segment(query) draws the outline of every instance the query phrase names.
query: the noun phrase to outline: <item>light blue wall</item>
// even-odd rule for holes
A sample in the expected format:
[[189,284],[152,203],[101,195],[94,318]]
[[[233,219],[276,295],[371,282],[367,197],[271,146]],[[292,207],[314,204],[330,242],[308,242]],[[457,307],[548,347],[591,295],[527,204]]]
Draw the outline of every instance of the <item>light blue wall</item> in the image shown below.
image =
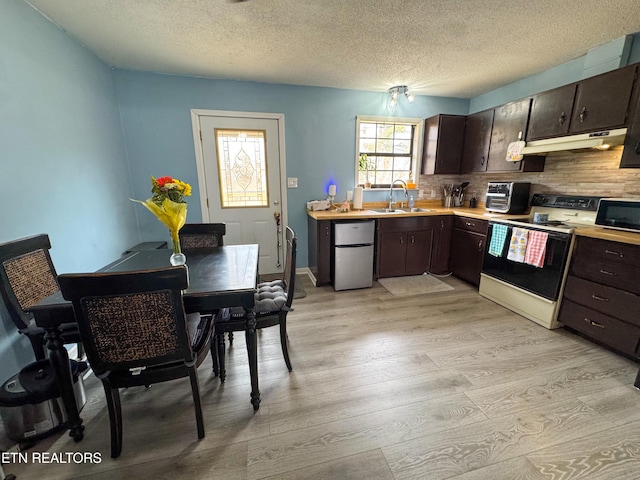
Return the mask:
[[[59,273],[70,271],[93,271],[119,255],[127,247],[139,241],[133,202],[129,201],[130,185],[113,79],[109,68],[21,0],[1,0],[0,5],[0,161],[2,177],[2,206],[0,210],[0,243],[39,233],[48,233],[52,244],[51,256]],[[34,359],[29,342],[18,335],[3,306],[0,310],[0,382]]]
[[[141,200],[149,196],[149,176],[171,175],[192,184],[194,190],[188,206],[188,222],[200,222],[202,217],[197,187],[197,174],[190,112],[191,108],[218,110],[283,113],[285,118],[286,176],[298,178],[298,188],[287,190],[289,222],[299,236],[298,267],[307,266],[307,220],[305,208],[307,200],[326,198],[325,186],[330,177],[337,182],[339,199],[344,199],[345,192],[354,186],[355,137],[356,115],[391,115],[387,108],[388,94],[326,88],[306,87],[217,80],[115,70],[115,76],[127,151],[129,156],[134,195]],[[413,104],[401,101],[392,116],[425,118],[438,113],[467,114],[468,100],[418,96]],[[166,237],[166,230],[151,214],[139,216],[143,241]]]
[[[582,79],[585,65],[585,55],[547,70],[538,74],[522,79],[471,99],[469,113],[473,113],[516,100],[541,92],[565,85]],[[627,64],[640,62],[640,33],[636,33],[633,37],[632,45]]]

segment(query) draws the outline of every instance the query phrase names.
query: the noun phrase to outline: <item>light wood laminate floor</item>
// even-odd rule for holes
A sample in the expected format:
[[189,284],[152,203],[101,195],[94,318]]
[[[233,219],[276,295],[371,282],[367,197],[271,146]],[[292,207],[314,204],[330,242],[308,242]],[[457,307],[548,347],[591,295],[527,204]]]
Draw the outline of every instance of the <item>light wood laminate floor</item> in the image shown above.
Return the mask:
[[227,381],[223,386],[212,374],[209,360],[199,370],[207,437],[198,442],[188,379],[122,391],[124,438],[121,458],[110,459],[108,416],[101,384],[92,376],[87,381],[88,402],[81,414],[86,426],[84,441],[76,444],[66,433],[41,442],[30,451],[101,453],[101,463],[36,463],[5,465],[5,470],[23,479],[291,479],[425,480],[604,479],[640,479],[640,392],[632,387],[639,365],[562,329],[549,331],[479,296],[475,289],[452,277],[444,278],[455,290],[418,296],[394,297],[376,282],[371,289],[337,292],[330,287],[315,288],[305,276],[298,276],[308,294],[306,298],[296,299],[289,320],[290,353],[294,371],[288,373],[281,355],[277,327],[259,333],[260,410],[254,413],[249,401],[250,386],[243,334],[237,334],[227,356]]

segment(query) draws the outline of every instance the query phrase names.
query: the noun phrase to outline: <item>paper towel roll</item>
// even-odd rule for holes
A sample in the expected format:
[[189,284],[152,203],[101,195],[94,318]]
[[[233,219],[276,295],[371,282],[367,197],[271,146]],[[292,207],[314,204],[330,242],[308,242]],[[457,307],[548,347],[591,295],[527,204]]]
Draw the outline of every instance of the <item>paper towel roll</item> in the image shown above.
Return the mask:
[[356,187],[354,188],[353,197],[353,208],[358,210],[362,209],[363,192],[363,188],[361,187]]

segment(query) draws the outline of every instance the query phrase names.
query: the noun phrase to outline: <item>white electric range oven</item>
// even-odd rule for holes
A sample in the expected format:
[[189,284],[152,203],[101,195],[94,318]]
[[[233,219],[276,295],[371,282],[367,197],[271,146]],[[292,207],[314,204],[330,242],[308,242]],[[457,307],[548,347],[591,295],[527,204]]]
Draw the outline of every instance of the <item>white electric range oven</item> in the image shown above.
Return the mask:
[[[531,201],[530,217],[522,219],[496,219],[489,221],[488,231],[479,291],[481,295],[549,329],[561,326],[556,320],[574,241],[574,231],[577,227],[594,225],[599,197],[563,195],[535,194]],[[543,221],[540,216],[548,216]]]

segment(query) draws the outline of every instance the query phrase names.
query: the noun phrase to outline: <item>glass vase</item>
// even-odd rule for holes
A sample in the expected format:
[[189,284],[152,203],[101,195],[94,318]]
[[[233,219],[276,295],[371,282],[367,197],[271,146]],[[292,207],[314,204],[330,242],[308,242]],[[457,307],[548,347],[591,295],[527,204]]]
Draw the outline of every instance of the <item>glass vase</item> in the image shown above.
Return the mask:
[[172,238],[173,252],[170,258],[170,263],[174,266],[181,266],[186,264],[186,256],[182,253],[179,238]]

